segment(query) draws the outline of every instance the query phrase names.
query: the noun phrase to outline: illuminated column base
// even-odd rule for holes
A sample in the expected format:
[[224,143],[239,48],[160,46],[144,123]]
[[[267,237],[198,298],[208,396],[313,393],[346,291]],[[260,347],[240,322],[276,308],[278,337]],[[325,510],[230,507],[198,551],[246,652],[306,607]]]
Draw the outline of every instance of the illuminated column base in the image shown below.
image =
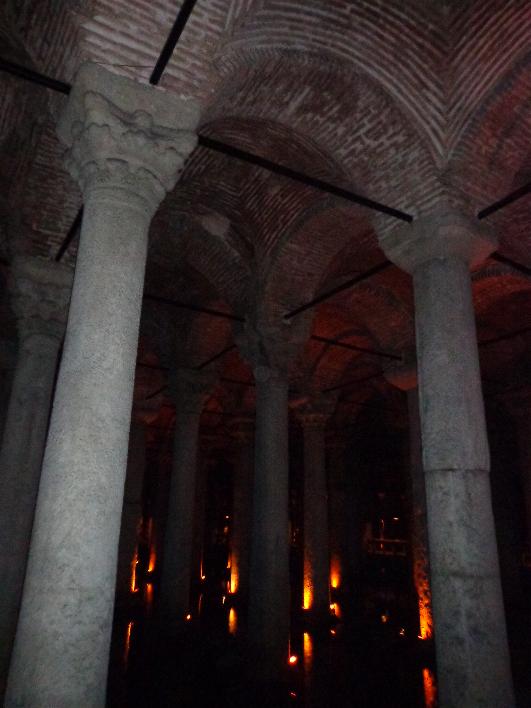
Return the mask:
[[514,701],[489,480],[489,453],[484,415],[469,267],[484,260],[495,248],[495,240],[475,222],[459,214],[449,212],[419,219],[404,231],[389,234],[379,242],[389,259],[412,274],[415,294],[416,338],[424,467],[425,473],[437,665],[441,708],[458,708],[477,706],[514,706]]

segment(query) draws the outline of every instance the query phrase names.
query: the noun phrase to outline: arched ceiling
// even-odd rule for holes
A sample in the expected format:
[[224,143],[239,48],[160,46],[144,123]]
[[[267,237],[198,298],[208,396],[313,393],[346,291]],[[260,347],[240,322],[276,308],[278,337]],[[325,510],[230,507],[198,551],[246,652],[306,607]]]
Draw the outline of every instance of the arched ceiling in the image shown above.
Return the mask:
[[[310,0],[199,0],[160,83],[164,90],[195,96],[203,108],[200,133],[418,216],[442,201],[455,201],[472,214],[530,180],[531,6],[518,0],[390,0],[386,3]],[[246,317],[258,300],[270,321],[384,261],[375,233],[405,227],[402,223],[238,160],[198,146],[188,162],[179,184],[164,202],[152,224],[145,292],[170,300],[190,303]],[[82,59],[96,60],[115,72],[146,82],[181,4],[172,0],[93,0],[89,2],[8,0],[0,12],[0,37],[9,39],[1,55],[61,80],[71,81]],[[55,255],[82,202],[78,189],[64,170],[54,125],[65,98],[0,74],[0,180],[4,186],[0,215],[16,213],[18,221],[9,225],[11,241],[44,259]],[[395,354],[414,346],[413,295],[409,277],[393,266],[318,306],[312,312],[311,334]],[[201,363],[233,342],[232,322],[165,304],[160,315],[149,315],[156,303],[146,304],[139,357],[159,369],[145,368],[139,378],[141,392],[158,389],[165,377],[160,337],[155,320],[160,316],[180,327],[182,351],[173,354],[174,360]],[[313,340],[304,345],[293,368],[292,388],[328,389],[359,378],[359,397],[391,395],[382,377],[386,359]],[[530,288],[528,280],[489,261],[475,272],[473,286],[480,339],[518,330],[524,311],[531,320]],[[254,396],[250,368],[233,349],[218,361],[221,379],[207,409],[253,412]],[[528,266],[531,241],[529,200],[523,200],[490,218],[504,254]],[[487,372],[507,372],[511,345],[480,347],[482,362]],[[351,390],[339,394],[343,419],[355,410],[345,402]],[[515,339],[514,357],[521,357],[529,339]],[[75,260],[75,244],[66,259]]]

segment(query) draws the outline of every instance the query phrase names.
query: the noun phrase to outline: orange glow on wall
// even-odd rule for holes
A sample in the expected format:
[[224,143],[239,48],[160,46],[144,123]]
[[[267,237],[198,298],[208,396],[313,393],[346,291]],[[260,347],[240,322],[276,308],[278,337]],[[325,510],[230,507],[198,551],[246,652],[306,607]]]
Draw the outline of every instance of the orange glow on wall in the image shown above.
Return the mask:
[[290,655],[289,660],[289,664],[293,666],[294,665],[298,662],[298,657],[295,655]]
[[231,608],[229,613],[228,622],[228,626],[229,632],[231,635],[235,635],[237,630],[237,614],[235,609]]
[[330,584],[333,589],[339,588],[341,583],[341,563],[339,557],[336,555],[332,555],[330,563]]
[[307,632],[303,632],[303,649],[304,667],[305,671],[309,671],[311,669],[313,660],[313,641],[311,635]]
[[303,609],[308,610],[312,608],[314,596],[313,576],[311,564],[309,559],[305,557],[304,562],[303,594]]
[[153,584],[149,581],[145,586],[145,597],[146,607],[149,615],[151,613],[153,602]]
[[437,701],[437,689],[434,675],[432,671],[428,668],[424,668],[422,671],[423,676],[423,680],[425,704],[425,708],[435,708]]
[[154,544],[150,547],[149,563],[148,566],[148,573],[152,573],[155,569],[156,563],[156,552]]
[[127,665],[130,650],[131,640],[131,636],[134,623],[135,622],[131,621],[127,625],[125,638],[124,655],[124,663]]
[[340,618],[341,616],[341,610],[340,605],[336,602],[330,604],[330,609],[332,613],[335,617]]
[[137,583],[137,577],[138,555],[138,547],[136,547],[135,550],[131,565],[131,572],[130,591],[135,594],[139,589]]

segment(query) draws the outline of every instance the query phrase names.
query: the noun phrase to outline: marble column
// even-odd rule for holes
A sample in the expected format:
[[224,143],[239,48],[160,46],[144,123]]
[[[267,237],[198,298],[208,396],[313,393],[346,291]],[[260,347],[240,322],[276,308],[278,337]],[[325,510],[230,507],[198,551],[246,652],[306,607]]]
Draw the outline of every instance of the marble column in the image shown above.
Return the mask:
[[330,563],[328,525],[328,500],[327,477],[325,458],[325,429],[328,415],[310,407],[299,414],[299,418],[303,431],[304,467],[303,504],[304,514],[303,585],[303,607],[310,612],[315,619],[324,620],[330,615],[330,602],[329,567]]
[[170,633],[174,631],[190,612],[190,595],[194,526],[194,517],[198,455],[198,440],[200,419],[206,397],[214,382],[213,376],[206,372],[180,369],[175,375],[172,385],[176,408],[176,415],[172,473],[168,512],[165,534],[163,562],[159,591],[159,618]]
[[429,558],[425,479],[422,461],[422,444],[418,397],[416,364],[408,362],[406,357],[406,363],[386,372],[386,378],[393,385],[406,393],[407,399],[409,430],[410,514],[410,530],[413,582],[417,598],[419,617],[419,638],[430,639],[433,635],[433,622]]
[[249,586],[249,601],[248,624],[251,643],[263,658],[264,675],[270,668],[273,675],[287,663],[290,620],[289,523],[288,505],[289,469],[288,440],[288,377],[285,370],[259,365],[255,370],[256,392],[256,418],[252,537]]
[[249,419],[242,419],[236,421],[231,427],[231,433],[237,443],[236,458],[233,477],[233,518],[231,540],[231,591],[242,605],[246,605],[248,600],[249,582],[249,565],[251,545],[252,500],[254,456],[254,421]]
[[133,572],[136,576],[136,567],[139,533],[142,520],[142,495],[146,458],[145,424],[133,421],[131,426],[128,453],[120,533],[119,539],[116,584],[116,602],[118,606],[127,605],[133,590],[132,584]]
[[328,477],[329,511],[328,517],[330,556],[330,584],[332,593],[341,597],[345,596],[349,587],[348,528],[347,490],[346,467],[346,439],[341,436],[336,436],[328,442]]
[[21,608],[7,690],[7,706],[52,706],[96,708],[105,705],[106,678],[113,611],[118,542],[126,466],[137,344],[149,225],[160,202],[174,185],[185,159],[196,143],[197,107],[171,94],[113,74],[94,64],[84,64],[78,73],[57,129],[67,148],[66,165],[81,186],[84,202],[84,213],[63,354],[58,377],[42,471]]
[[72,272],[70,268],[35,258],[17,257],[12,264],[10,281],[11,305],[16,317],[19,337],[19,352],[13,379],[0,456],[0,599],[0,690],[4,692],[10,655],[14,639],[28,553],[36,498],[37,494],[59,351],[64,334],[72,281]]
[[0,342],[0,441],[2,437],[7,415],[9,400],[16,361],[17,348],[15,342],[3,338]]
[[424,468],[425,472],[433,604],[440,705],[444,708],[462,708],[466,706],[514,706],[514,701],[489,478],[489,459],[469,268],[480,263],[495,249],[496,243],[491,234],[475,220],[449,211],[417,219],[408,229],[389,233],[379,241],[390,260],[413,275],[415,299],[417,359]]
[[507,397],[505,404],[515,422],[518,451],[518,466],[525,516],[525,523],[527,553],[531,555],[531,421],[531,391],[526,391]]
[[287,667],[290,625],[290,569],[288,407],[289,367],[308,336],[309,319],[302,317],[291,323],[280,321],[267,310],[271,305],[258,298],[254,309],[249,312],[242,330],[236,332],[238,347],[253,369],[256,387],[255,450],[254,470],[252,535],[249,584],[248,639],[254,661],[253,668],[257,678],[265,682],[278,682]]

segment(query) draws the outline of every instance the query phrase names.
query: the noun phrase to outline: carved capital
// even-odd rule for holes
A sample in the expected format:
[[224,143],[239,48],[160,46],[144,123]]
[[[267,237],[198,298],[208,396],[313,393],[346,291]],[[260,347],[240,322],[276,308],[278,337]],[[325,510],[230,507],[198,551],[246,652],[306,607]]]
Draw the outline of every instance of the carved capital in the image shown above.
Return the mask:
[[89,194],[98,194],[119,199],[128,194],[141,197],[154,211],[167,192],[174,187],[185,161],[197,142],[195,131],[199,118],[198,105],[161,90],[111,73],[96,64],[86,63],[80,68],[67,104],[58,124],[58,134],[67,149],[65,159],[67,168],[78,183],[86,199]]
[[246,318],[245,322],[235,333],[235,338],[240,352],[252,367],[257,382],[264,382],[285,381],[288,376],[290,366],[301,350],[308,337],[308,318],[302,317],[295,321],[278,321],[272,322],[265,319]]
[[177,368],[170,372],[169,381],[170,391],[174,399],[178,413],[201,414],[205,403],[217,379],[217,373],[209,371],[199,371],[191,369]]
[[412,274],[423,264],[438,259],[457,258],[472,267],[486,259],[497,248],[497,240],[491,228],[487,225],[457,212],[453,212],[449,211],[421,217],[408,226],[388,234],[379,239],[380,246],[388,258],[400,268]]
[[337,401],[337,396],[327,395],[325,394],[308,401],[297,411],[297,418],[299,422],[304,429],[319,429],[324,430],[330,417],[331,417],[335,409]]
[[72,286],[73,272],[69,267],[35,258],[19,256],[13,260],[9,281],[11,306],[16,317],[21,341],[35,334],[51,337],[60,341],[64,335]]

